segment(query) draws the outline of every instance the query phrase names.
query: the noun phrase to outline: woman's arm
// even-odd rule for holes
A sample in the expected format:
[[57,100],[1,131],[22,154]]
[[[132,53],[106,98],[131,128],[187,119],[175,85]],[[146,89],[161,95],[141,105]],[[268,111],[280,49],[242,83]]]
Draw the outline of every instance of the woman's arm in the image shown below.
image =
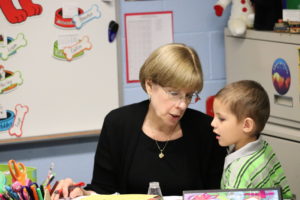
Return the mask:
[[109,115],[105,118],[99,139],[94,159],[94,166],[93,173],[92,182],[85,187],[86,190],[92,190],[98,193],[103,194],[111,194],[117,192],[118,185],[117,182],[117,170],[116,165],[117,167],[116,159],[117,161],[116,154],[113,152],[114,142],[119,139],[114,137],[116,130],[114,126],[113,120]]

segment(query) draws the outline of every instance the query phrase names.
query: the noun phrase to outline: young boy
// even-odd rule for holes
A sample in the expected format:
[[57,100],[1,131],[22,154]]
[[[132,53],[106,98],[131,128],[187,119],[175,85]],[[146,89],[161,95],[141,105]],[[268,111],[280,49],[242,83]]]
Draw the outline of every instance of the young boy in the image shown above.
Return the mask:
[[268,119],[270,112],[270,105],[268,95],[262,86],[257,82],[249,80],[242,80],[228,85],[216,94],[213,105],[214,114],[214,118],[211,124],[213,126],[216,137],[220,146],[229,146],[233,147],[225,159],[224,169],[220,187],[224,189],[243,188],[264,188],[281,186],[284,199],[292,199],[292,194],[280,163],[277,159],[270,145],[260,137],[260,133],[263,129]]

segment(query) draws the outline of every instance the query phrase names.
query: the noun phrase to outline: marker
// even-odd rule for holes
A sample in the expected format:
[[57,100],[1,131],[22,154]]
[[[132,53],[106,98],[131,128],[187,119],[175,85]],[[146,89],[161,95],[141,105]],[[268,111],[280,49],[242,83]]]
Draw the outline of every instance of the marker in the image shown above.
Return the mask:
[[50,195],[51,187],[51,186],[52,185],[48,184],[45,189],[47,189],[49,192]]
[[32,192],[34,199],[35,200],[39,200],[38,194],[36,190],[37,189],[35,185],[31,185],[30,188]]
[[48,185],[54,180],[55,176],[54,174],[50,174],[47,178],[43,183],[42,185],[45,187]]
[[10,200],[11,198],[6,190],[3,194],[3,196],[4,200]]
[[5,186],[5,190],[6,190],[8,195],[13,199],[15,200],[19,200],[19,198],[18,194],[14,192],[11,188],[12,187],[10,187],[6,185]]
[[50,177],[48,182],[45,186],[49,185],[49,183],[50,185],[52,181],[53,181],[55,177],[56,176],[52,174]]
[[46,188],[45,187],[45,191],[44,200],[51,200],[51,198],[49,190]]
[[43,197],[44,197],[45,191],[44,186],[42,185],[40,185],[40,189]]
[[50,191],[50,195],[52,195],[56,188],[59,182],[60,181],[56,181],[51,190]]
[[108,34],[109,42],[113,42],[113,41],[116,37],[118,30],[119,26],[118,23],[114,22],[116,21],[111,21],[109,24],[108,30]]
[[0,199],[3,200],[5,199],[3,195],[3,194],[0,193]]
[[37,194],[38,194],[38,198],[39,200],[43,200],[43,198],[42,193],[40,188],[36,188]]
[[30,197],[29,192],[26,187],[23,187],[22,189],[23,199],[26,200],[30,200]]

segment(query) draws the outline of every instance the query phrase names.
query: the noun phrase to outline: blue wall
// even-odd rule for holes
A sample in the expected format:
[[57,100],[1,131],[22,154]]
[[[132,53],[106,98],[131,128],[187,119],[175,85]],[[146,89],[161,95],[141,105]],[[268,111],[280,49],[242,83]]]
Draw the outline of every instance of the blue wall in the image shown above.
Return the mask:
[[[141,1],[128,1],[120,0],[120,18],[119,22],[121,26],[119,34],[122,46],[123,94],[123,104],[129,104],[148,98],[138,83],[126,84],[125,71],[125,62],[124,21],[124,13],[144,12],[165,11],[173,11],[174,23],[174,42],[184,43],[195,48],[200,57],[204,73],[205,82],[203,90],[201,94],[202,101],[193,105],[194,109],[205,111],[205,99],[209,96],[215,94],[220,88],[224,86],[226,80],[225,73],[224,46],[223,31],[228,19],[230,9],[227,9],[223,17],[216,17],[212,6],[217,2],[210,0],[159,0],[151,1],[147,0]],[[57,179],[68,177],[72,177],[76,181],[81,181],[90,182],[93,165],[93,158],[97,143],[97,137],[76,138],[65,140],[44,141],[31,143],[26,143],[11,145],[0,145],[0,163],[6,163],[10,159],[14,159],[23,163],[28,166],[32,166],[37,167],[38,183],[42,182],[47,174],[51,162],[54,162]]]
[[[209,96],[217,92],[225,83],[224,41],[223,36],[223,31],[228,19],[229,7],[225,12],[223,17],[216,17],[214,11],[213,6],[217,1],[197,0],[160,0],[158,1],[121,1],[121,11],[122,15],[125,13],[144,12],[161,11],[173,11],[174,23],[174,42],[184,43],[195,48],[199,55],[203,69],[205,78],[204,89],[200,95],[203,100],[192,106],[198,110],[205,111],[205,99]],[[126,78],[124,72],[123,81],[124,103],[128,104],[148,98],[138,83],[126,83]],[[122,28],[122,51],[123,59],[124,61],[125,50],[124,45],[125,43],[124,32]],[[123,71],[125,72],[125,62],[123,62]]]

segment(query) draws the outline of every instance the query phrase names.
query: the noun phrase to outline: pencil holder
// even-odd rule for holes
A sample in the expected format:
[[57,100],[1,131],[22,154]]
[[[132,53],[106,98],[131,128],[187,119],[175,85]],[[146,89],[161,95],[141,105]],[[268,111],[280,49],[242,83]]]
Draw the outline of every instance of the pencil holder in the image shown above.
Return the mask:
[[[12,177],[10,173],[9,168],[7,164],[0,164],[0,171],[5,174],[6,178],[6,185],[11,185],[12,183]],[[27,175],[27,176],[32,182],[36,182],[37,180],[37,169],[32,167],[26,167]]]

